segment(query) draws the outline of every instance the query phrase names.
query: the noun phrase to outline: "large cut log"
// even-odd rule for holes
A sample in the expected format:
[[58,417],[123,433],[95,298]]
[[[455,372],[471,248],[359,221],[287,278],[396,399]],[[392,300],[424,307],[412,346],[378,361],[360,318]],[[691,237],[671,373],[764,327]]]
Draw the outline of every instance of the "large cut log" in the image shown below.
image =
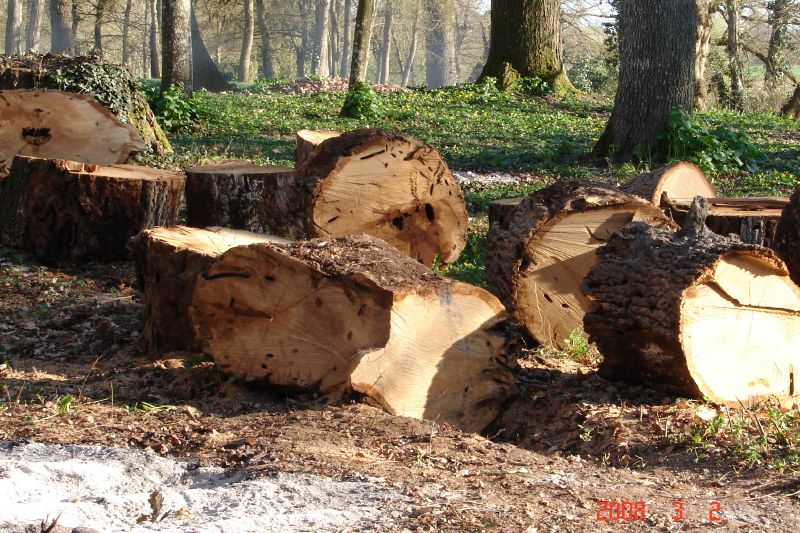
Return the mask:
[[[708,198],[708,215],[706,219],[706,226],[717,234],[725,236],[732,234],[739,236],[742,241],[746,243],[772,247],[774,242],[778,223],[784,208],[789,202],[788,198],[772,197],[755,197],[751,198]],[[672,199],[665,196],[662,200],[661,206],[665,213],[682,226],[692,203],[692,199]]]
[[785,208],[780,219],[776,232],[774,248],[786,263],[791,276],[795,283],[800,284],[800,187],[798,187],[791,196],[789,204]]
[[502,330],[505,312],[500,302],[485,290],[442,277],[378,239],[363,235],[329,240],[315,240],[288,245],[258,244],[233,248],[218,258],[197,281],[192,309],[197,337],[223,370],[249,380],[265,380],[272,384],[316,391],[332,399],[354,390],[368,395],[391,413],[453,424],[467,431],[479,431],[493,419],[515,386],[508,367],[512,362]]
[[487,243],[486,275],[490,290],[503,302],[516,322],[523,326],[534,339],[541,343],[562,347],[567,336],[583,327],[583,316],[590,304],[579,290],[583,279],[596,262],[595,251],[617,230],[635,219],[661,226],[671,225],[660,209],[648,201],[601,184],[561,181],[534,193],[521,201],[510,214],[504,208],[493,211],[501,220],[491,220]]
[[587,277],[584,288],[594,307],[585,317],[585,328],[604,356],[600,371],[603,375],[662,387],[684,396],[696,398],[708,397],[715,402],[732,405],[751,404],[767,397],[775,397],[787,405],[796,402],[798,390],[795,374],[800,367],[800,289],[791,281],[784,263],[769,249],[714,234],[704,226],[707,204],[699,196],[684,227],[678,234],[664,231],[636,222],[620,230],[599,253],[599,261]]
[[150,227],[176,224],[184,183],[183,175],[149,168],[126,165],[96,166],[71,161],[44,159],[16,156],[13,161],[10,174],[4,181],[0,207],[0,244],[30,250],[43,263],[77,262],[84,260],[109,261],[127,258],[126,245],[129,238]]
[[258,231],[263,227],[273,234],[295,238],[328,238],[365,233],[386,241],[411,257],[430,266],[438,256],[443,263],[453,263],[466,244],[467,210],[460,187],[436,150],[409,137],[376,129],[362,129],[329,138],[317,146],[296,173],[284,168],[261,167],[239,162],[188,169],[187,198],[188,223],[194,226],[225,225]]
[[0,91],[0,175],[7,174],[13,158],[16,154],[45,158],[69,160],[100,165],[126,162],[132,153],[145,150],[145,146],[135,129],[121,122],[91,96],[58,91]]
[[233,247],[264,242],[287,242],[275,237],[242,231],[219,228],[191,228],[183,226],[151,228],[134,237],[129,244],[136,267],[138,283],[143,295],[144,319],[142,338],[144,352],[150,354],[161,354],[172,351],[198,352],[201,347],[195,338],[189,311],[194,294],[195,283],[198,276],[206,270],[216,257]]
[[296,132],[295,166],[298,168],[306,161],[313,150],[323,142],[328,139],[339,136],[341,132],[330,130],[310,130],[304,129]]
[[186,186],[187,222],[190,226],[201,227],[213,226],[230,227],[260,233],[279,233],[283,235],[300,236],[304,231],[302,220],[298,215],[298,206],[304,202],[305,193],[293,169],[277,166],[257,166],[248,161],[232,161],[222,163],[186,169],[187,181]]
[[44,55],[32,52],[22,56],[0,56],[0,90],[33,89],[50,89],[90,95],[121,121],[134,127],[149,150],[159,154],[172,151],[169,141],[157,122],[140,87],[138,80],[133,77],[126,67],[106,62],[97,54],[74,57],[49,53]]
[[661,205],[662,196],[665,192],[669,198],[688,198],[692,199],[696,196],[711,197],[716,197],[715,189],[698,166],[692,163],[683,161],[684,162],[676,162],[650,172],[633,177],[626,183],[619,187],[622,191],[639,196],[646,199],[657,206]]

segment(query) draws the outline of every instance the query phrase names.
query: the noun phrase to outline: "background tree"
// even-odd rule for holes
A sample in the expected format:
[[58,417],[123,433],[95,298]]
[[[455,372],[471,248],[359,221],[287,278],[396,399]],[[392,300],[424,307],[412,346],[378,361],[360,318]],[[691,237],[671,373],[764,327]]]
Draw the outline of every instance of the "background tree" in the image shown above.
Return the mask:
[[8,0],[7,5],[7,15],[5,39],[5,54],[19,54],[21,46],[22,7],[20,0]]
[[161,90],[165,92],[172,84],[181,84],[187,92],[192,90],[192,49],[191,14],[191,0],[163,0],[161,44],[162,44],[162,69]]
[[693,79],[697,21],[695,0],[625,0],[620,19],[620,63],[619,82],[613,111],[604,131],[595,147],[594,154],[603,157],[610,155],[615,162],[628,161],[638,154],[641,158],[663,153],[665,141],[662,137],[668,115],[676,107],[688,112],[692,110],[694,95]]
[[481,77],[491,76],[497,78],[502,89],[508,87],[517,76],[541,78],[557,90],[572,89],[564,68],[562,47],[560,13],[560,2],[556,0],[492,0],[490,50]]
[[50,50],[55,53],[65,53],[71,50],[73,46],[73,39],[71,27],[69,24],[71,19],[72,3],[68,0],[50,0],[49,10],[50,16],[51,38],[51,43]]
[[356,113],[354,97],[360,86],[365,80],[371,35],[372,17],[374,9],[374,0],[359,0],[355,23],[349,81],[349,89],[341,112],[342,116],[352,116]]
[[254,5],[253,0],[244,0],[244,31],[242,41],[241,51],[239,63],[239,81],[245,83],[249,81],[250,64],[254,37]]
[[455,13],[452,0],[425,0],[424,4],[428,15],[428,31],[426,35],[426,81],[427,87],[432,89],[455,84]]
[[700,111],[705,111],[708,107],[708,88],[706,78],[707,65],[712,46],[712,34],[713,20],[722,0],[697,0],[697,22],[694,75],[695,85],[695,99],[694,108]]
[[29,14],[26,41],[26,51],[31,50],[38,50],[40,45],[40,40],[42,16],[43,9],[42,0],[31,0]]
[[325,77],[329,76],[329,59],[328,55],[329,49],[330,15],[330,0],[317,0],[315,10],[315,22],[312,67],[312,72],[316,75]]

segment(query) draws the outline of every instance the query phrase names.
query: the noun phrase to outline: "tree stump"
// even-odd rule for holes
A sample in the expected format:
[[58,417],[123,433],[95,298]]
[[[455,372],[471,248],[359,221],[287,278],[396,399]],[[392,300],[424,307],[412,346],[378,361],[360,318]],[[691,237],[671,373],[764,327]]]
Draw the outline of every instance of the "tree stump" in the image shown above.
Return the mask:
[[122,122],[133,126],[149,151],[160,154],[172,151],[169,141],[157,122],[138,83],[124,66],[104,62],[99,55],[79,56],[73,57],[50,53],[43,55],[32,52],[22,56],[0,56],[0,90],[25,89],[51,89],[90,95]]
[[275,237],[241,231],[219,228],[204,229],[175,226],[148,229],[133,238],[129,244],[136,267],[138,283],[143,295],[144,313],[144,323],[142,335],[143,349],[146,354],[161,354],[172,351],[200,352],[200,346],[195,338],[189,310],[194,294],[195,283],[198,276],[206,270],[216,257],[233,247],[264,242],[287,242]]
[[633,223],[619,231],[599,253],[599,261],[586,278],[584,291],[594,304],[585,317],[585,328],[604,356],[600,371],[603,375],[663,387],[677,394],[695,398],[707,397],[716,402],[735,406],[754,403],[767,397],[776,397],[786,404],[795,403],[797,393],[795,373],[800,366],[800,290],[791,280],[784,263],[769,249],[714,234],[703,225],[707,207],[706,200],[699,196],[688,216],[687,224],[677,234],[663,231],[641,223]]
[[176,224],[184,183],[183,175],[155,169],[126,165],[99,166],[55,159],[41,159],[18,156],[13,159],[10,175],[3,182],[3,193],[0,199],[0,243],[7,246],[29,249],[43,263],[54,264],[87,260],[110,261],[127,258],[126,245],[129,238],[150,227]]
[[339,136],[341,132],[329,130],[310,130],[304,129],[296,132],[295,166],[298,168],[306,161],[313,150],[323,142],[328,139]]
[[792,278],[796,284],[800,285],[800,187],[798,187],[791,196],[789,204],[785,208],[779,222],[774,243],[774,248],[786,263]]
[[225,163],[209,165],[187,169],[186,196],[188,225],[196,227],[219,226],[236,228],[258,233],[271,233],[283,235],[301,236],[305,228],[297,217],[298,206],[304,202],[306,193],[292,168],[276,166],[258,166],[246,161],[231,161]]
[[[732,234],[737,235],[743,242],[769,247],[773,247],[779,220],[784,209],[789,202],[788,198],[773,197],[753,198],[707,198],[708,204],[708,215],[706,219],[706,226],[715,233],[725,236]],[[662,200],[662,210],[675,221],[682,226],[693,201],[688,199],[672,199],[665,197]]]
[[663,192],[671,199],[680,198],[692,199],[696,196],[715,197],[716,191],[703,172],[698,166],[690,162],[676,162],[650,172],[633,177],[626,183],[618,187],[624,192],[642,197],[657,206],[661,206]]
[[0,91],[0,175],[8,173],[14,154],[55,159],[62,159],[101,165],[126,162],[132,153],[142,151],[146,148],[135,130],[120,121],[103,107],[91,95],[81,95],[59,91]]
[[580,289],[583,279],[596,262],[596,249],[603,245],[614,232],[631,221],[638,220],[661,226],[672,226],[657,206],[647,201],[601,184],[561,181],[534,193],[520,202],[510,215],[502,210],[495,210],[496,215],[503,214],[500,220],[491,220],[487,243],[486,275],[490,290],[503,302],[515,321],[524,327],[531,336],[540,343],[563,347],[565,338],[583,326],[583,316],[590,306]]
[[218,258],[197,281],[192,309],[196,332],[206,353],[212,354],[221,369],[248,380],[264,380],[272,384],[315,391],[333,400],[353,390],[366,394],[391,413],[449,423],[468,431],[480,431],[492,420],[515,386],[508,366],[513,363],[501,329],[506,314],[500,302],[485,290],[444,278],[376,238],[359,235],[325,241],[316,240],[285,245],[258,244],[233,248]]
[[193,226],[230,225],[236,228],[260,231],[266,227],[270,233],[293,238],[328,238],[364,233],[383,239],[411,257],[430,266],[437,256],[444,263],[454,262],[466,244],[467,212],[461,189],[436,150],[406,136],[373,129],[363,129],[336,136],[321,143],[296,172],[282,167],[259,167],[242,161],[189,169],[186,195],[189,224]]

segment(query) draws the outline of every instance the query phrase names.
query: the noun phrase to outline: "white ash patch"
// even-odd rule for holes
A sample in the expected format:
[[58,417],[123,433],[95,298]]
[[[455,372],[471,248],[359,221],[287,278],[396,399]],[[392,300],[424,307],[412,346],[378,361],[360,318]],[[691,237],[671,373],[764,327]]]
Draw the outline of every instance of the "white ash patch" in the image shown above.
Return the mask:
[[479,185],[483,186],[502,185],[515,185],[527,183],[532,183],[537,181],[541,182],[543,177],[528,173],[489,172],[485,173],[480,173],[472,171],[450,171],[461,185]]
[[[0,493],[4,499],[0,507],[0,531],[37,531],[41,521],[58,517],[59,530],[78,528],[103,532],[125,531],[140,532],[241,532],[365,530],[392,529],[393,519],[404,515],[409,501],[398,492],[375,481],[338,481],[313,475],[280,473],[264,476],[255,476],[243,470],[229,471],[214,467],[198,467],[187,461],[164,458],[142,452],[101,446],[57,445],[34,443],[16,445],[9,442],[0,442]],[[164,498],[159,517],[166,515],[164,520],[137,522],[138,517],[151,513],[150,494],[157,489]]]

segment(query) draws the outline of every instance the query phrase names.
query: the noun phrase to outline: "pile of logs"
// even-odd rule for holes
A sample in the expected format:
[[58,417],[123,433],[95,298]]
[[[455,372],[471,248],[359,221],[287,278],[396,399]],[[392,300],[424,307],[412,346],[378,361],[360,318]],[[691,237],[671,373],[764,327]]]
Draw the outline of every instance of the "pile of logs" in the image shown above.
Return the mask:
[[[794,372],[800,365],[800,290],[795,284],[800,277],[800,187],[791,200],[780,198],[721,199],[697,167],[688,163],[678,163],[635,178],[621,188],[582,182],[558,182],[523,199],[504,200],[491,203],[486,265],[489,288],[504,302],[511,316],[536,342],[562,347],[569,334],[586,332],[605,358],[599,369],[605,376],[658,385],[687,397],[707,397],[725,404],[753,403],[770,396],[792,405],[799,399]],[[775,250],[760,245],[768,242]]]

